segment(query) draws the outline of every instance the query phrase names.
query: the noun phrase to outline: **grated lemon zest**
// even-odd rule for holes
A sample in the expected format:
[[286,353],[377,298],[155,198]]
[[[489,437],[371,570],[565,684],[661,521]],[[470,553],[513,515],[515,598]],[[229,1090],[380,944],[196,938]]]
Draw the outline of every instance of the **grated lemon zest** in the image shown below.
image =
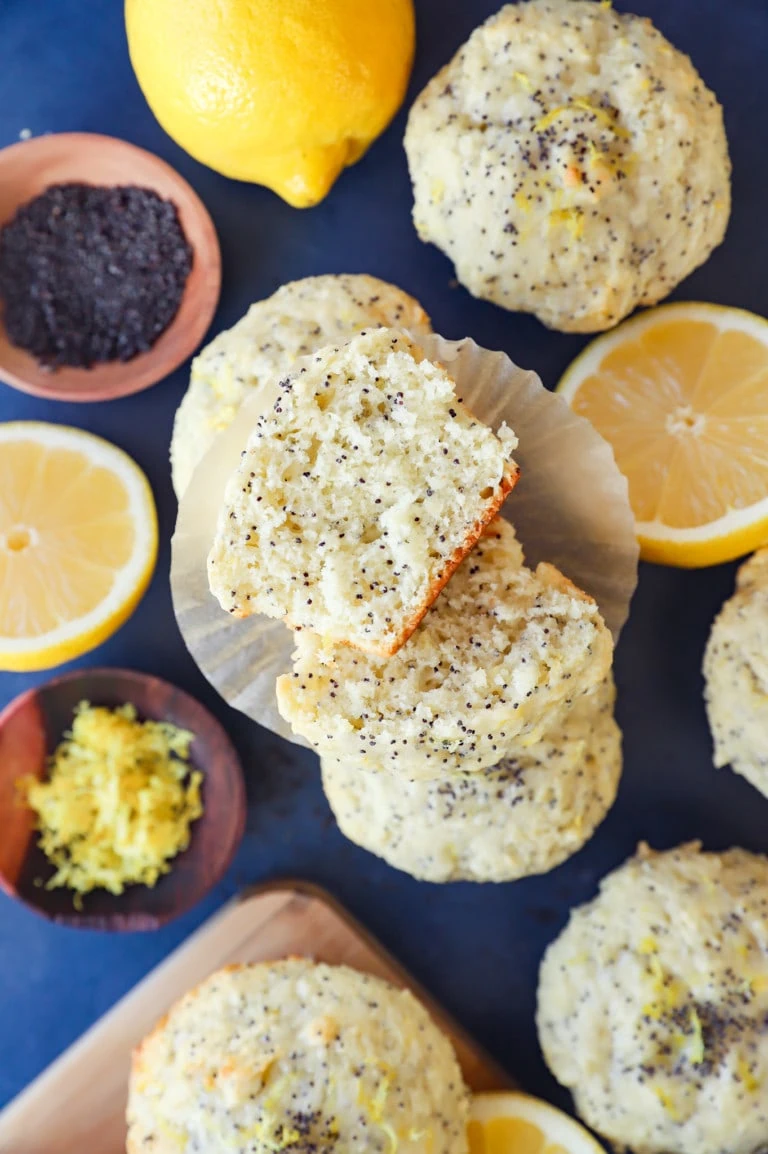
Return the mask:
[[547,129],[561,117],[576,110],[585,111],[594,116],[596,120],[611,131],[617,138],[627,140],[631,138],[631,134],[616,122],[605,110],[594,104],[584,97],[577,97],[568,104],[558,106],[548,112],[535,123],[534,130],[540,132]]
[[543,131],[550,127],[560,116],[567,112],[570,106],[565,105],[563,106],[558,106],[547,113],[536,122],[533,129],[537,132]]
[[358,1103],[364,1107],[371,1121],[383,1131],[390,1143],[390,1154],[394,1154],[399,1145],[398,1135],[392,1125],[384,1120],[384,1113],[386,1104],[395,1075],[394,1069],[388,1063],[377,1061],[371,1064],[381,1072],[382,1077],[372,1098],[368,1097],[362,1090],[362,1084],[358,1089]]
[[189,844],[191,824],[204,812],[200,792],[202,773],[190,770],[189,749],[195,735],[165,722],[139,721],[134,706],[127,704],[112,710],[82,702],[76,708],[72,726],[49,760],[47,778],[41,781],[29,776],[17,782],[19,797],[35,812],[40,847],[57,872],[45,883],[47,889],[66,887],[75,891],[75,907],[81,907],[82,895],[99,888],[120,895],[130,883],[152,887],[170,868],[170,861]]
[[391,1086],[395,1076],[395,1072],[391,1066],[384,1062],[376,1062],[375,1066],[381,1071],[382,1077],[368,1108],[369,1115],[374,1122],[381,1123],[384,1114],[384,1110]]
[[656,1086],[653,1089],[662,1106],[673,1121],[681,1121],[681,1116],[675,1105],[671,1095],[666,1091],[660,1087]]
[[182,1151],[186,1150],[188,1142],[188,1133],[184,1130],[167,1122],[163,1117],[157,1119],[156,1125],[158,1130],[168,1142]]
[[430,198],[433,203],[437,204],[441,203],[445,195],[445,185],[444,181],[436,177],[431,183],[430,190]]
[[390,1154],[395,1154],[399,1145],[399,1140],[396,1132],[391,1124],[387,1123],[381,1122],[380,1127],[388,1139],[390,1144]]
[[573,102],[574,106],[579,109],[591,113],[597,120],[611,131],[617,138],[627,140],[631,138],[631,133],[618,124],[616,122],[605,109],[596,106],[586,98],[576,98]]
[[562,224],[566,226],[575,239],[580,239],[583,235],[585,224],[584,212],[579,208],[562,208],[553,210],[549,216],[549,221],[550,225]]
[[701,1021],[697,1012],[694,1007],[689,1007],[689,1020],[692,1030],[692,1034],[687,1052],[688,1058],[692,1065],[699,1065],[704,1061],[705,1053],[705,1047]]
[[673,977],[665,972],[658,958],[653,954],[649,960],[649,968],[654,980],[654,989],[655,999],[643,1007],[643,1014],[651,1018],[658,1020],[670,1011],[679,1007],[688,995],[688,991],[686,985],[678,979]]
[[[256,1142],[277,1154],[301,1141],[303,1135],[296,1129],[292,1129],[276,1121],[275,1112],[269,1107],[265,1107],[264,1116],[251,1126],[241,1132],[241,1136],[244,1140]],[[279,1130],[280,1138],[276,1137]]]
[[742,1056],[737,1063],[737,1074],[748,1093],[753,1093],[759,1088],[760,1082],[754,1075],[746,1060]]

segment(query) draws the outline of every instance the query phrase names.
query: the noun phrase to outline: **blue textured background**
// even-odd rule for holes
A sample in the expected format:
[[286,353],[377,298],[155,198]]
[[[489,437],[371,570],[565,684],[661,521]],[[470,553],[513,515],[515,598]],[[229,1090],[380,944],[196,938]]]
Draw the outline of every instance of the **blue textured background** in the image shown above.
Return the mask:
[[[644,566],[633,614],[618,651],[619,717],[625,732],[626,768],[617,806],[585,850],[548,876],[503,886],[433,886],[416,883],[344,841],[335,829],[321,792],[315,758],[274,738],[223,705],[188,658],[173,620],[167,577],[175,507],[166,458],[173,416],[187,381],[188,365],[171,377],[135,398],[94,406],[45,403],[0,386],[0,420],[31,418],[79,424],[117,442],[145,468],[157,497],[163,543],[156,576],[136,615],[110,642],[81,662],[126,665],[160,674],[202,698],[224,722],[238,745],[247,771],[250,809],[246,838],[226,881],[195,912],[155,934],[112,936],[54,928],[0,895],[0,1106],[18,1091],[231,894],[250,882],[292,873],[326,885],[462,1020],[527,1089],[563,1100],[540,1060],[533,1020],[536,972],[542,951],[564,922],[570,905],[590,897],[600,876],[627,856],[641,837],[662,848],[696,836],[713,849],[736,843],[762,851],[768,841],[768,803],[739,778],[713,769],[701,694],[700,661],[710,621],[732,586],[734,566],[689,573]],[[119,0],[0,0],[0,146],[17,141],[20,132],[87,130],[121,136],[166,158],[192,183],[208,206],[220,235],[224,266],[223,294],[212,332],[235,322],[251,302],[293,278],[325,272],[366,271],[392,280],[418,296],[446,337],[472,336],[484,346],[502,348],[552,386],[584,341],[550,333],[530,318],[508,314],[451,286],[452,269],[440,253],[419,243],[410,223],[410,191],[402,146],[404,112],[363,161],[344,175],[323,205],[301,213],[263,189],[228,181],[194,162],[168,139],[150,114],[130,71]],[[648,15],[693,61],[723,102],[734,164],[734,213],[725,244],[675,295],[678,299],[712,300],[768,313],[765,210],[768,167],[764,121],[768,98],[768,0],[633,0],[632,9]],[[415,72],[407,104],[481,20],[497,8],[496,0],[416,0],[419,38]],[[0,675],[0,706],[43,676]]]

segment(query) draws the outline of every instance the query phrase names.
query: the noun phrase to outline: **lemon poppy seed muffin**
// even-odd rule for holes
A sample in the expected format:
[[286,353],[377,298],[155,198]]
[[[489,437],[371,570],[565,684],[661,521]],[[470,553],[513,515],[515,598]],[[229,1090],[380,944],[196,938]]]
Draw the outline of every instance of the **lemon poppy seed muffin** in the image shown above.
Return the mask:
[[189,387],[177,411],[171,444],[172,479],[177,496],[183,495],[195,468],[219,432],[230,425],[243,400],[263,383],[285,376],[295,358],[313,353],[324,345],[342,342],[364,329],[381,326],[405,329],[417,337],[431,333],[429,318],[417,301],[399,288],[366,274],[313,276],[285,284],[271,296],[252,305],[245,316],[230,329],[219,334],[193,360]]
[[468,881],[502,882],[549,871],[585,845],[614,802],[621,770],[621,735],[613,717],[614,686],[610,677],[593,693],[583,697],[544,730],[540,739],[513,751],[497,765],[477,773],[447,773],[437,779],[409,781],[401,774],[364,770],[354,763],[322,762],[324,791],[342,832],[354,842],[416,878],[434,882]]
[[381,328],[361,333],[342,346],[321,349],[282,380],[274,407],[257,419],[238,466],[227,485],[208,564],[210,588],[225,610],[241,618],[259,612],[332,642],[383,655],[393,655],[414,629],[458,564],[466,556],[515,483],[519,471],[511,457],[517,438],[503,423],[496,435],[462,405],[450,376],[402,332]]
[[634,1154],[753,1154],[764,1147],[768,1134],[768,859],[739,849],[705,854],[695,842],[660,854],[641,844],[638,854],[602,881],[598,898],[574,911],[566,928],[548,949],[540,971],[537,1023],[544,1056],[555,1077],[572,1091],[581,1117],[619,1149],[630,1148]]
[[715,763],[719,768],[728,764],[768,797],[768,549],[761,549],[742,565],[738,573],[735,593],[724,605],[713,625],[704,658],[705,700],[715,748]]
[[327,759],[351,762],[363,769],[391,770],[408,778],[435,778],[450,770],[473,772],[497,764],[516,738],[535,739],[552,710],[594,689],[607,676],[612,660],[612,639],[594,602],[550,565],[540,564],[535,572],[526,568],[511,524],[498,517],[445,587],[412,636],[396,655],[387,661],[340,646],[328,646],[309,632],[298,633],[292,673],[277,678],[277,704],[282,716]]
[[405,142],[415,199],[414,220],[421,239],[437,244],[455,264],[458,278],[473,294],[511,309],[535,313],[547,326],[566,331],[599,331],[617,323],[637,306],[659,302],[722,241],[730,212],[730,165],[721,108],[686,56],[675,49],[647,19],[618,12],[596,0],[529,0],[507,5],[474,32],[452,60],[427,86],[410,111]]
[[178,1002],[134,1053],[128,1103],[128,1154],[271,1154],[285,1150],[301,1154],[388,1154],[395,1149],[402,1153],[465,1154],[468,1094],[451,1044],[412,995],[381,980],[342,966],[330,966],[296,958],[280,962],[232,967],[217,972]]

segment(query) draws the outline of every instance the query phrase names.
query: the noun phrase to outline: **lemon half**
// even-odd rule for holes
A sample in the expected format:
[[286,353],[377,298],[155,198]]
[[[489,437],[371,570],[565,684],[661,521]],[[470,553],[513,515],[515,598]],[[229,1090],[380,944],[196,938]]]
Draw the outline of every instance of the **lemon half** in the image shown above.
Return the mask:
[[142,471],[126,453],[101,438],[74,428],[38,422],[12,422],[0,425],[0,670],[25,671],[49,668],[87,652],[108,638],[132,613],[150,581],[156,561],[158,538],[156,510],[150,486]]
[[578,414],[586,416],[613,447],[618,466],[626,476],[643,560],[695,568],[731,560],[768,543],[768,320],[743,310],[703,303],[679,303],[648,310],[592,342],[567,370],[557,390]]
[[470,1154],[605,1154],[604,1150],[586,1129],[563,1112],[543,1101],[518,1092],[489,1092],[475,1095],[472,1102],[468,1132]]

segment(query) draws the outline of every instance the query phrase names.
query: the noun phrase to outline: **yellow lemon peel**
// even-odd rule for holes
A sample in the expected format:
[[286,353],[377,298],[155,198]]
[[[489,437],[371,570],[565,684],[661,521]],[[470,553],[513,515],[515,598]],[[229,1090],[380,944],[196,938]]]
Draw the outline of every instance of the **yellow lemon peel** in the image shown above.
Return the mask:
[[126,0],[125,17],[130,58],[140,87],[163,129],[196,159],[227,176],[268,186],[294,207],[307,207],[322,200],[344,168],[355,163],[392,120],[404,97],[412,65],[415,42],[414,0],[390,0],[385,4],[368,4],[353,0],[292,0],[289,6],[269,0],[228,0],[226,5],[175,0]]
[[585,216],[583,210],[577,207],[556,209],[551,212],[549,216],[549,222],[550,226],[561,224],[565,226],[574,238],[578,240],[583,236],[585,225]]
[[664,1109],[673,1121],[682,1121],[682,1116],[669,1092],[658,1086],[654,1086],[653,1091]]
[[760,1082],[754,1075],[747,1061],[743,1057],[738,1060],[736,1072],[738,1077],[748,1092],[753,1093],[760,1088]]
[[676,1009],[685,1001],[689,992],[687,986],[680,980],[664,969],[657,956],[651,955],[649,959],[649,970],[654,979],[652,985],[654,999],[643,1007],[642,1011],[645,1016],[658,1020],[672,1010]]
[[603,126],[613,133],[618,139],[627,140],[631,139],[631,134],[625,129],[604,109],[595,105],[587,97],[578,97],[564,105],[556,106],[539,119],[534,126],[535,132],[543,132],[563,116],[579,111],[585,112],[591,115]]
[[697,1012],[694,1007],[690,1007],[688,1013],[689,1021],[691,1029],[691,1036],[687,1046],[687,1054],[689,1062],[693,1065],[699,1065],[704,1061],[705,1055],[705,1046],[701,1021]]

